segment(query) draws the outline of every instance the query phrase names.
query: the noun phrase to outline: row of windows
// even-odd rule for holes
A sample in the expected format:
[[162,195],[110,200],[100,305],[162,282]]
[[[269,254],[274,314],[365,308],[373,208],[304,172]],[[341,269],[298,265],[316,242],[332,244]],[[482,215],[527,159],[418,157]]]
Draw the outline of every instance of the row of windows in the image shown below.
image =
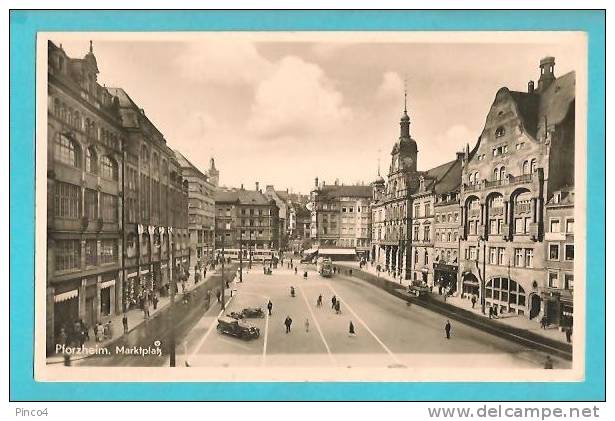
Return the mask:
[[[550,243],[548,246],[548,250],[549,254],[548,257],[550,261],[561,261],[560,252],[560,244],[556,243]],[[564,257],[563,255],[565,261],[574,261],[574,244],[564,244]]]
[[[102,156],[99,160],[93,147],[87,147],[85,157],[85,169],[88,173],[101,175],[101,177],[113,180],[118,180],[118,173],[119,171],[117,162],[112,158],[108,156]],[[82,168],[82,157],[81,148],[76,141],[71,139],[64,134],[60,134],[57,139],[54,146],[54,156],[56,160],[65,164],[78,168]]]
[[448,212],[450,213],[436,213],[435,216],[435,222],[438,223],[443,222],[441,223],[448,222],[458,222],[459,218],[459,213],[457,212],[452,213]]
[[[108,239],[99,241],[95,240],[86,240],[84,249],[85,253],[85,262],[86,266],[93,266],[117,262],[118,255],[117,240]],[[58,240],[54,249],[55,253],[55,267],[56,271],[63,271],[81,269],[81,259],[82,253],[80,240]]]
[[[424,210],[423,217],[430,217],[431,215],[431,204],[429,203],[425,203],[423,207]],[[414,207],[414,218],[422,217],[421,216],[420,212],[421,210],[421,205],[419,204],[415,204]]]
[[[559,218],[549,218],[549,232],[554,233],[561,233],[561,224]],[[574,218],[565,218],[565,233],[570,234],[574,233]]]
[[457,230],[446,230],[436,229],[435,237],[435,241],[438,242],[457,242],[458,238],[458,234]]
[[54,216],[69,219],[77,219],[83,216],[87,217],[91,220],[99,218],[106,222],[117,222],[118,218],[118,200],[117,196],[104,193],[99,193],[95,190],[85,189],[85,211],[82,215],[82,187],[71,184],[60,182],[56,182],[54,188]]
[[[534,158],[530,160],[526,160],[522,163],[521,170],[522,174],[532,174],[536,172],[537,168],[537,160]],[[496,181],[506,179],[506,166],[498,166],[493,169],[492,174],[492,179]],[[480,183],[480,173],[478,171],[468,174],[468,184],[472,185]]]
[[564,273],[563,279],[560,279],[558,272],[548,271],[548,286],[551,288],[560,288],[568,290],[574,290],[574,275],[571,273]]

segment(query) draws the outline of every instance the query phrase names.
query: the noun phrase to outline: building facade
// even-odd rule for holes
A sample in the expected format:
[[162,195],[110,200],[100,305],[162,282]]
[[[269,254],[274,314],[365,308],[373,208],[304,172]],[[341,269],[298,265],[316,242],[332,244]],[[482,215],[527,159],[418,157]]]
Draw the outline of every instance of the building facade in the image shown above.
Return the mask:
[[369,251],[370,227],[371,223],[370,204],[373,193],[372,186],[358,185],[343,185],[338,182],[332,185],[318,184],[318,178],[315,179],[315,187],[311,194],[311,201],[309,205],[312,214],[311,223],[312,246],[322,248],[352,248],[360,255]]
[[279,210],[275,201],[264,195],[257,185],[255,190],[247,190],[242,187],[238,189],[232,189],[218,190],[215,197],[216,213],[215,247],[217,253],[221,254],[222,248],[229,249],[243,249],[245,257],[249,257],[250,250],[266,250],[275,251],[279,250]]
[[125,136],[122,128],[117,97],[97,83],[98,67],[91,42],[88,53],[81,59],[68,57],[62,47],[48,42],[47,186],[47,351],[51,350],[61,329],[68,334],[74,323],[80,319],[91,325],[107,317],[121,312],[122,306],[121,292],[122,286],[122,209],[121,194],[123,179],[122,165]]
[[120,112],[126,138],[123,171],[125,175],[124,191],[124,241],[125,245],[123,270],[125,275],[122,296],[123,310],[139,307],[141,302],[149,300],[155,294],[167,295],[171,285],[182,277],[189,266],[188,211],[188,182],[182,178],[181,167],[175,157],[175,153],[168,145],[163,135],[147,117],[143,109],[138,106],[122,88],[108,88],[119,100]]
[[434,241],[433,264],[434,283],[439,287],[450,290],[451,294],[461,290],[458,279],[459,257],[459,229],[460,219],[459,190],[461,167],[459,167],[459,177],[456,182],[456,187],[448,191],[444,191],[436,195],[434,206]]
[[556,79],[554,72],[555,60],[550,56],[540,61],[540,77],[536,90],[533,81],[529,81],[527,92],[512,91],[504,87],[499,90],[487,116],[485,126],[473,150],[467,149],[467,159],[462,170],[460,247],[462,258],[460,268],[464,290],[478,296],[481,305],[494,308],[498,313],[515,313],[539,320],[544,313],[544,293],[548,288],[545,278],[546,262],[545,233],[546,205],[563,185],[574,186],[574,122],[575,78],[574,71]]
[[193,267],[198,264],[207,264],[214,256],[215,245],[214,241],[215,219],[215,195],[217,187],[217,176],[211,177],[210,173],[216,170],[214,161],[211,157],[209,170],[205,173],[200,170],[178,151],[175,151],[175,156],[181,167],[183,177],[188,183],[188,223],[190,251],[189,265]]

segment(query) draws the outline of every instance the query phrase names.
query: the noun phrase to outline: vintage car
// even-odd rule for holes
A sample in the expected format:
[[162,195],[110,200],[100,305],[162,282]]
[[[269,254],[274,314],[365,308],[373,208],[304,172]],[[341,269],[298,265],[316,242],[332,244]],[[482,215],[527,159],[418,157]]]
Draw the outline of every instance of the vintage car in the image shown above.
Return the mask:
[[218,319],[218,323],[217,328],[218,332],[246,340],[255,339],[260,336],[260,330],[256,327],[252,326],[244,321],[227,316],[223,316]]
[[430,288],[424,283],[420,281],[413,281],[411,285],[409,285],[408,290],[408,292],[416,297],[421,297],[425,296],[430,292]]
[[249,308],[245,308],[240,312],[230,312],[229,316],[236,319],[251,318],[263,318],[265,314],[263,310],[261,308],[257,307],[247,307]]

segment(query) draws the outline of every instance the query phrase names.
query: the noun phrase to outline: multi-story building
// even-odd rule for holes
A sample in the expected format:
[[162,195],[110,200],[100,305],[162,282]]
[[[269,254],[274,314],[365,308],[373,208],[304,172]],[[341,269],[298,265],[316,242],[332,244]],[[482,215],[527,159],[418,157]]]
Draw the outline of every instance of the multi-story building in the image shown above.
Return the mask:
[[124,140],[118,101],[112,92],[97,83],[98,67],[91,42],[89,52],[82,58],[69,58],[62,47],[49,42],[48,47],[47,180],[47,350],[53,349],[54,340],[62,327],[68,332],[79,318],[91,325],[105,317],[122,311],[122,217],[121,193],[123,180],[122,168]]
[[410,136],[410,120],[405,106],[400,122],[400,135],[391,152],[391,160],[386,183],[379,173],[377,179],[373,184],[373,199],[371,208],[372,216],[372,243],[370,259],[375,265],[386,271],[399,275],[404,279],[410,279],[411,255],[411,234],[410,229],[412,225],[411,196],[417,190],[419,183],[419,174],[417,170],[417,160],[418,150],[416,141]]
[[147,117],[143,109],[138,106],[122,88],[107,88],[117,98],[122,122],[126,138],[124,152],[123,172],[125,176],[123,192],[124,204],[124,260],[123,264],[124,278],[122,300],[124,309],[129,309],[139,305],[140,301],[149,297],[156,292],[164,295],[168,292],[170,281],[177,281],[189,267],[188,212],[188,181],[182,178],[180,165],[176,159],[174,151],[168,146],[163,135]]
[[287,191],[276,191],[273,185],[267,185],[264,194],[270,199],[275,201],[279,211],[279,220],[278,229],[279,227],[278,238],[280,239],[279,244],[280,249],[286,249],[288,242],[289,211],[289,200]]
[[459,249],[459,227],[460,221],[459,194],[461,175],[461,161],[456,169],[456,177],[450,179],[451,184],[445,188],[441,186],[435,197],[434,210],[434,247],[432,260],[433,266],[434,284],[440,288],[447,289],[452,293],[460,290],[458,283]]
[[[420,172],[418,190],[411,195],[412,223],[412,231],[411,244],[412,248],[411,277],[413,281],[421,281],[430,286],[434,286],[440,278],[436,278],[434,270],[435,257],[434,246],[436,238],[435,226],[435,207],[442,195],[447,194],[459,187],[461,174],[462,154],[458,154],[456,159],[424,172]],[[437,238],[441,243],[443,239],[441,235]],[[438,225],[442,224],[440,217]],[[459,223],[457,218],[457,228]],[[443,238],[448,240],[448,236]]]
[[277,251],[279,247],[279,210],[274,199],[269,198],[262,193],[257,182],[255,190],[247,190],[242,187],[238,189],[219,189],[215,195],[216,215],[215,248],[219,254],[224,244],[224,249],[244,249],[244,256],[248,256],[248,250],[266,250]]
[[176,149],[175,156],[181,167],[183,177],[188,183],[188,207],[189,227],[190,261],[190,267],[194,267],[197,263],[206,264],[214,255],[215,203],[215,194],[217,187],[217,181],[216,177],[211,177],[210,172],[215,169],[214,161],[211,157],[209,171],[205,173],[201,171]]
[[550,323],[571,328],[573,319],[574,262],[575,245],[574,240],[574,187],[565,186],[556,191],[546,205],[545,230],[546,264],[545,285],[542,291],[543,308],[542,313]]
[[460,245],[462,257],[460,268],[464,290],[479,296],[479,302],[500,312],[512,312],[534,318],[544,313],[543,292],[549,291],[545,274],[546,255],[545,240],[546,203],[553,199],[554,194],[566,185],[574,186],[575,73],[571,72],[556,79],[554,73],[555,61],[551,56],[540,60],[540,76],[537,89],[530,80],[527,92],[512,91],[505,87],[498,91],[487,116],[485,126],[473,150],[466,148],[467,158],[462,171]]
[[358,185],[344,185],[337,182],[333,185],[319,184],[316,177],[315,187],[311,194],[311,201],[310,206],[312,214],[311,233],[314,247],[353,248],[358,254],[367,253],[369,249],[369,245],[371,217],[369,207],[372,194],[372,186]]

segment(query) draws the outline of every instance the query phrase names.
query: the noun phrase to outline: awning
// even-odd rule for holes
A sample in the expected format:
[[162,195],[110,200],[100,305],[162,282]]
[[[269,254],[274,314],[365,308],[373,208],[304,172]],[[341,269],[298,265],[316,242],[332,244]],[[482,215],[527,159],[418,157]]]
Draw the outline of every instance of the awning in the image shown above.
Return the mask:
[[307,249],[309,250],[304,250],[303,253],[305,255],[309,255],[314,254],[319,251],[317,250],[319,249]]
[[464,285],[469,285],[478,286],[479,284],[479,282],[475,280],[471,279],[464,279],[463,282]]
[[141,273],[139,274],[144,275],[149,273],[149,269],[144,269],[139,272]]
[[116,281],[114,280],[107,280],[109,281],[102,282],[100,285],[100,287],[101,289],[108,288],[115,285]]
[[78,297],[78,290],[76,289],[74,290],[69,291],[56,295],[54,295],[54,302],[57,303],[63,302]]
[[341,249],[319,249],[318,251],[319,255],[356,255],[356,253],[355,249],[343,249],[339,248]]

